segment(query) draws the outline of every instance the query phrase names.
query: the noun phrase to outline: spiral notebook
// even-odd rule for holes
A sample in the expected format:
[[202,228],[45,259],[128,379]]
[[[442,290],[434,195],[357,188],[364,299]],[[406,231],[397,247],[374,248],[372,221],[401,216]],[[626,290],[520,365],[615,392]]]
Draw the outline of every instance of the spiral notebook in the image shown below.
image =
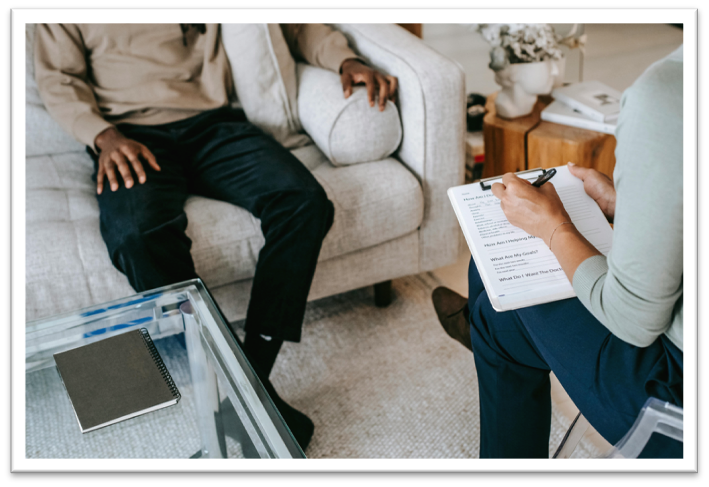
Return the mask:
[[70,399],[83,434],[88,432],[153,411],[176,404],[181,396],[151,339],[147,329],[141,328],[73,349],[54,354],[55,363]]

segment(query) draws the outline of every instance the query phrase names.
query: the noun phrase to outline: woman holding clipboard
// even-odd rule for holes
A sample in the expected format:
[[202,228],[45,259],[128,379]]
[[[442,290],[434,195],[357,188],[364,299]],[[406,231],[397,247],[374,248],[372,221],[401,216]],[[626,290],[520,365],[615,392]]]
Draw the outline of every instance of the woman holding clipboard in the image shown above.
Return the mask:
[[[576,230],[551,183],[536,187],[510,173],[491,188],[510,223],[544,240],[558,260],[578,297],[506,312],[493,310],[473,261],[469,267],[469,299],[442,287],[434,291],[433,300],[440,320],[447,333],[473,351],[479,381],[481,436],[480,458],[548,458],[551,417],[550,374],[553,370],[569,396],[594,428],[612,445],[619,441],[631,427],[648,397],[655,397],[683,407],[683,217],[682,47],[650,68],[624,93],[617,131],[616,165],[613,181],[594,170],[568,164],[572,174],[584,181],[584,191],[596,201],[610,223],[614,224],[613,247],[606,258]],[[682,443],[654,434],[641,457],[682,457]]]

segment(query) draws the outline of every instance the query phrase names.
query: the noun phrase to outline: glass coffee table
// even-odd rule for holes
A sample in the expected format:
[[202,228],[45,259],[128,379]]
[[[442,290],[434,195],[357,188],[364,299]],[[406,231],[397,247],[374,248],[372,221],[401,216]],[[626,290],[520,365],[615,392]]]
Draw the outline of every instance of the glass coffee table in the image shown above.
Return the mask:
[[[70,313],[28,323],[26,329],[26,458],[306,458],[248,362],[225,319],[201,280],[195,279]],[[155,411],[87,433],[82,434],[70,401],[54,363],[53,354],[139,328],[146,328],[181,394],[181,399],[176,405]]]

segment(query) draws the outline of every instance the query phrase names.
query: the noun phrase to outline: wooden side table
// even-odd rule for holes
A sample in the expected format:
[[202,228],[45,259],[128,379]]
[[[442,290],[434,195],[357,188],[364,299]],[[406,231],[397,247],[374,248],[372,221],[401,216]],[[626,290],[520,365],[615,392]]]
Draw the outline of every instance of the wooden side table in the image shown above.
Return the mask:
[[422,38],[423,30],[422,28],[422,24],[397,24],[399,25],[408,31],[420,38]]
[[612,178],[615,161],[614,153],[616,142],[613,135],[542,121],[540,113],[553,99],[549,96],[540,96],[531,115],[510,120],[497,117],[494,104],[496,93],[488,97],[486,105],[488,112],[484,117],[483,126],[485,149],[485,165],[482,177],[490,177],[528,169],[553,167],[572,162],[581,166],[594,168]]

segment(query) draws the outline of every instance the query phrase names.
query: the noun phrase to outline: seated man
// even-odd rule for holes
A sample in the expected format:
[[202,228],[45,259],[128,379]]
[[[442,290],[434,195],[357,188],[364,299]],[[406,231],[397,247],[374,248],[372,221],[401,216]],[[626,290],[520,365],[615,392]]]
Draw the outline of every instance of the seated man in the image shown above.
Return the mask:
[[[267,379],[284,340],[299,342],[307,298],[322,242],[333,222],[334,207],[314,177],[291,153],[247,120],[243,112],[229,107],[234,87],[218,24],[45,24],[37,26],[35,59],[37,87],[48,110],[66,131],[85,144],[94,161],[101,232],[114,266],[125,274],[137,293],[197,277],[190,252],[191,242],[185,233],[187,221],[183,207],[189,194],[222,200],[243,207],[260,219],[265,242],[258,259],[246,320],[244,351],[302,448],[306,449],[313,432],[313,421],[281,400]],[[372,107],[378,95],[380,111],[396,92],[396,78],[380,74],[360,62],[342,34],[320,24],[295,24],[281,26],[293,54],[315,65],[340,73],[346,97],[352,92],[352,83],[366,83]]]
[[[551,417],[550,374],[552,370],[581,412],[606,440],[615,445],[632,426],[646,400],[653,396],[681,407],[683,403],[683,214],[682,48],[649,68],[623,96],[618,128],[614,182],[597,171],[568,164],[572,174],[584,181],[585,192],[597,202],[610,223],[614,222],[613,245],[607,259],[575,229],[552,183],[536,188],[509,172],[492,189],[510,223],[545,241],[557,258],[578,297],[506,312],[494,311],[473,261],[469,265],[469,299],[441,287],[434,291],[434,306],[447,333],[473,351],[480,388],[481,458],[515,458],[548,457]],[[682,457],[682,443],[654,434],[641,457]]]

